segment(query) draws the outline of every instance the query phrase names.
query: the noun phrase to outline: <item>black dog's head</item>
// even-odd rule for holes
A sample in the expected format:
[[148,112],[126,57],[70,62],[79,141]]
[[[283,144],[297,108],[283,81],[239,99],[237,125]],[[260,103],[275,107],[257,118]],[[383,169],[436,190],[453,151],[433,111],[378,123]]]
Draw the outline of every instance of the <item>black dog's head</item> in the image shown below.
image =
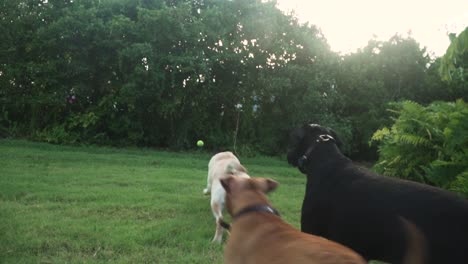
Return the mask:
[[298,167],[304,173],[301,162],[304,160],[304,156],[308,156],[308,152],[312,152],[317,144],[322,144],[323,142],[332,141],[340,148],[342,144],[333,130],[316,124],[310,124],[294,129],[290,134],[287,157],[288,163],[293,166]]

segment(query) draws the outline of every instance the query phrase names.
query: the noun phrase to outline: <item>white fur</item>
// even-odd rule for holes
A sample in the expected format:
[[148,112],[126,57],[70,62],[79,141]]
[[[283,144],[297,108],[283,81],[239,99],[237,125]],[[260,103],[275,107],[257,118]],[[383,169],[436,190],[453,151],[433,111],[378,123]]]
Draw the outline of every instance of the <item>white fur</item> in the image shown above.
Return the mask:
[[212,241],[221,243],[224,229],[219,223],[222,218],[222,211],[224,206],[225,196],[225,191],[220,182],[220,179],[226,177],[228,173],[239,177],[250,178],[245,169],[240,163],[237,157],[231,152],[220,152],[213,156],[209,161],[208,168],[207,187],[203,191],[204,194],[211,194],[211,206],[213,214],[216,220],[216,231]]

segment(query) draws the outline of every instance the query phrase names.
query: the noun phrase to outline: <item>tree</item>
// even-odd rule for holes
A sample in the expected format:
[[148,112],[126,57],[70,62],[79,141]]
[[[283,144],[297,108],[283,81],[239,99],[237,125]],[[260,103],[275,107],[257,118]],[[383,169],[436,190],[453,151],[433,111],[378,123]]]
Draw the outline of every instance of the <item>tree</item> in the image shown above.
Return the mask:
[[352,154],[357,158],[375,158],[375,152],[369,149],[368,143],[373,131],[386,124],[390,121],[386,110],[387,103],[404,99],[419,101],[425,96],[427,89],[425,82],[428,70],[426,65],[430,63],[430,59],[423,48],[411,37],[404,38],[396,34],[387,41],[370,40],[367,46],[355,53],[343,57],[337,76],[337,99],[333,107],[334,114],[345,118],[353,125]]
[[463,82],[467,81],[468,55],[468,27],[466,27],[464,31],[463,31],[457,36],[453,33],[449,35],[451,43],[442,59],[439,70],[443,80],[448,81],[452,81],[455,79],[461,80]]
[[5,32],[5,40],[0,45],[1,64],[0,99],[4,103],[0,123],[8,135],[13,130],[20,131],[29,137],[52,142],[79,142],[109,144],[130,144],[180,149],[192,146],[195,139],[206,136],[207,147],[226,148],[232,146],[235,129],[239,123],[238,143],[247,148],[259,149],[266,153],[276,153],[283,150],[287,131],[292,125],[309,120],[323,120],[322,115],[306,115],[326,108],[330,100],[322,95],[331,94],[332,66],[337,57],[332,54],[324,38],[314,26],[302,25],[292,16],[283,14],[273,3],[258,0],[224,1],[100,0],[38,2],[17,0],[5,2],[0,26]]

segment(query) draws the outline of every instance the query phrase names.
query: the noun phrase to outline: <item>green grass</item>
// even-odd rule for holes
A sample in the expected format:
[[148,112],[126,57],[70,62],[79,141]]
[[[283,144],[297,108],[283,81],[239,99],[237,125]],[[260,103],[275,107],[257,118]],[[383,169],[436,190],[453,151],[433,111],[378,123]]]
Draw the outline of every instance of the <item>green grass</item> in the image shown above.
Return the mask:
[[[210,243],[214,232],[214,223],[209,204],[209,197],[201,194],[206,184],[207,164],[211,155],[202,152],[184,153],[167,152],[144,149],[128,149],[61,146],[14,140],[0,140],[0,263],[222,263],[223,246]],[[239,157],[253,177],[270,177],[280,182],[280,187],[269,196],[274,205],[281,213],[284,219],[299,228],[300,209],[304,193],[305,177],[294,168],[290,167],[285,160],[265,157],[247,158]]]

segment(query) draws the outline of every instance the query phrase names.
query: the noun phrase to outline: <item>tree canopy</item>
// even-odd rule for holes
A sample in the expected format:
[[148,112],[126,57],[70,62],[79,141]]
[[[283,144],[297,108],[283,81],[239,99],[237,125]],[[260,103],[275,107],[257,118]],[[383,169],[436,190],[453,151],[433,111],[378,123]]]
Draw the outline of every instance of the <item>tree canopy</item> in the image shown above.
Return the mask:
[[437,70],[440,60],[433,61],[414,39],[397,35],[386,41],[371,40],[367,46],[354,54],[342,56],[331,51],[325,37],[317,27],[299,22],[293,15],[281,13],[274,1],[246,0],[229,1],[225,0],[58,0],[54,1],[13,0],[1,2],[0,31],[3,39],[0,44],[0,135],[25,137],[57,143],[84,143],[118,145],[132,145],[184,149],[195,147],[196,139],[203,139],[209,149],[232,148],[236,138],[238,150],[247,153],[260,152],[273,155],[284,152],[290,128],[305,122],[314,122],[334,127],[347,143],[347,154],[370,158],[376,150],[369,149],[368,143],[373,132],[391,121],[386,109],[387,103],[404,99],[424,103],[440,100],[466,99],[466,82],[448,83],[442,81]]

